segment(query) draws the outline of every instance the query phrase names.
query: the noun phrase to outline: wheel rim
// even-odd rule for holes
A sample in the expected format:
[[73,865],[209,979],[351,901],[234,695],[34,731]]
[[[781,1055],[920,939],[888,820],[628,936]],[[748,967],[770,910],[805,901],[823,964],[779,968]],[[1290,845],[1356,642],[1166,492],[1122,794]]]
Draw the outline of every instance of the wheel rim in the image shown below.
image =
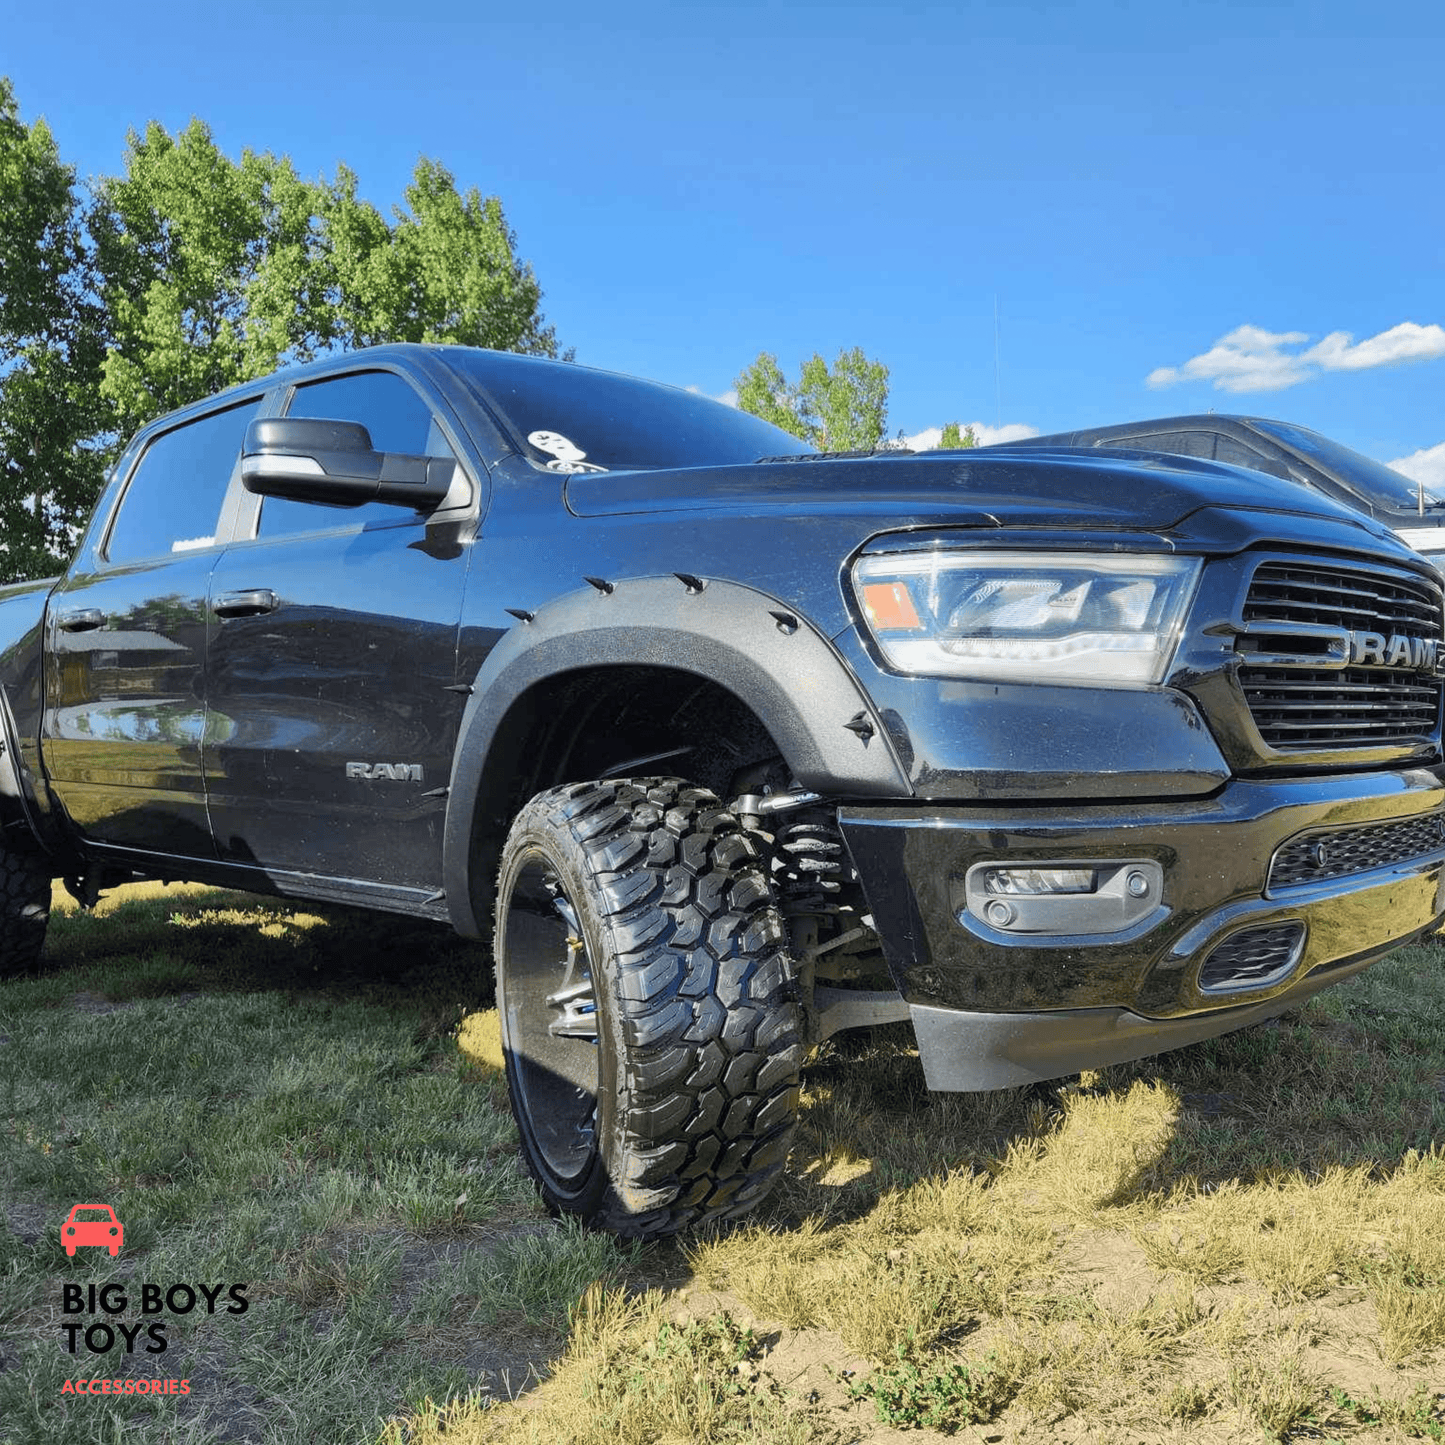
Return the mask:
[[502,981],[503,1024],[517,1112],[537,1159],[562,1191],[582,1178],[596,1150],[599,1070],[597,1012],[592,970],[577,912],[553,864],[534,851],[523,857],[505,905],[503,918]]

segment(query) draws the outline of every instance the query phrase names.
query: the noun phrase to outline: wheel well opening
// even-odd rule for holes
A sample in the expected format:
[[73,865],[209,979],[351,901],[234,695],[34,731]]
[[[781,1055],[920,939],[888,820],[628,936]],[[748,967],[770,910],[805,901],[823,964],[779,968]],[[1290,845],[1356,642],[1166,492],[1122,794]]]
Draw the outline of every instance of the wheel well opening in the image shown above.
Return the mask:
[[470,874],[479,918],[490,916],[500,846],[514,817],[531,797],[552,786],[612,777],[675,776],[708,788],[725,800],[755,782],[747,776],[779,757],[779,746],[756,714],[732,692],[710,679],[678,669],[645,666],[612,666],[568,672],[537,683],[512,704],[492,739],[474,812]]

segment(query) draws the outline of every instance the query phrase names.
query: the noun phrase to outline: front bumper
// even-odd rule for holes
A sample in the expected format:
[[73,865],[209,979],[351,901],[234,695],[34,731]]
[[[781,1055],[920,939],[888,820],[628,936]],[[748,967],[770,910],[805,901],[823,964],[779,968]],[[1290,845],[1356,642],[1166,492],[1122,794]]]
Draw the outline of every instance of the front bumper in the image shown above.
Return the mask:
[[[1152,804],[1061,807],[847,807],[838,815],[895,980],[910,1007],[930,1088],[985,1089],[1048,1078],[1168,1050],[1269,1017],[1425,933],[1441,919],[1445,768],[1265,782],[1233,781],[1211,799]],[[1143,922],[1098,934],[1009,933],[992,928],[970,908],[966,878],[981,863],[1023,867],[1143,859],[1163,872],[1162,898]],[[1313,840],[1325,841],[1318,870],[1309,861]],[[1281,943],[1274,956],[1253,946],[1257,939]]]

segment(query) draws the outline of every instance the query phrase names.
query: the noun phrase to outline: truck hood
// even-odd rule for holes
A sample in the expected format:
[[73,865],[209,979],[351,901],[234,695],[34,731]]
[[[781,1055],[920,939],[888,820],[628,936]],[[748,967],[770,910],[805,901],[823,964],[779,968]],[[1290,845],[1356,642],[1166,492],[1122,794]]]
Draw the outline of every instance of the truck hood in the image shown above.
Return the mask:
[[1006,452],[898,454],[859,458],[823,458],[692,469],[576,474],[568,478],[564,494],[569,510],[581,517],[670,512],[710,512],[756,515],[763,511],[912,518],[934,517],[955,524],[1108,528],[1165,531],[1204,507],[1236,507],[1320,517],[1357,524],[1375,537],[1386,533],[1361,514],[1303,485],[1209,461],[1170,457],[1124,461],[1084,448],[1010,449]]

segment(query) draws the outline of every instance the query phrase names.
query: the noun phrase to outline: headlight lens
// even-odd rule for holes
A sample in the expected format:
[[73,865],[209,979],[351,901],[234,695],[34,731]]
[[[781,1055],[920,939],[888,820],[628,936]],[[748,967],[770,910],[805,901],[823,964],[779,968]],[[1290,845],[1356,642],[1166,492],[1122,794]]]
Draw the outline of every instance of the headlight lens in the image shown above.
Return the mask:
[[865,556],[854,565],[854,583],[869,629],[891,666],[904,673],[1014,681],[1158,684],[1168,671],[1200,570],[1199,559],[1152,555],[939,551]]

